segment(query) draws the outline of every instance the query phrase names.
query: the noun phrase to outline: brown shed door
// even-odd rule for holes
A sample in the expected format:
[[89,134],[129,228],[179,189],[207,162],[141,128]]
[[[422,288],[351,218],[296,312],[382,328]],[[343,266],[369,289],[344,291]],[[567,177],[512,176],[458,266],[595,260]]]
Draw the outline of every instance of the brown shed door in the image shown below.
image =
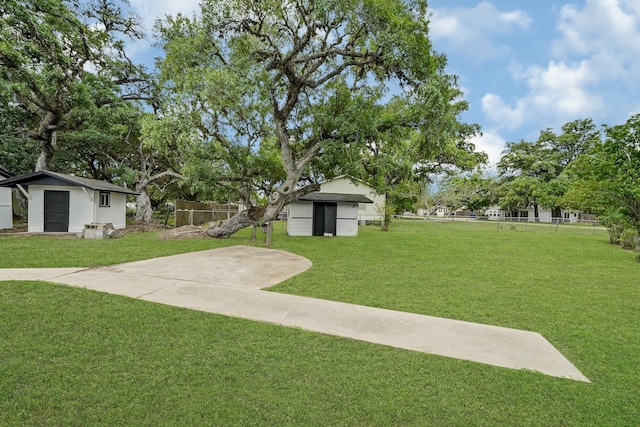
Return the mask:
[[44,191],[44,232],[68,232],[69,224],[69,191]]

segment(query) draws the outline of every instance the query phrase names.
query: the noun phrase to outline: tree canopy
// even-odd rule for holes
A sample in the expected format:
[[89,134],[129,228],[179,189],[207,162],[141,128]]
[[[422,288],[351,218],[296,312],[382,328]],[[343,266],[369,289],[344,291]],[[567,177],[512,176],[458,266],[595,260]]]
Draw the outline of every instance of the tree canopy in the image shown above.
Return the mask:
[[501,207],[508,210],[532,206],[534,210],[534,217],[538,220],[540,207],[552,210],[557,218],[561,207],[562,197],[567,190],[569,183],[564,172],[567,166],[573,162],[581,155],[592,149],[599,141],[600,133],[591,119],[585,119],[566,123],[561,127],[562,132],[558,135],[551,128],[541,131],[538,140],[534,142],[521,141],[507,143],[502,157],[497,166],[502,179],[499,202]]
[[[206,153],[214,181],[245,200],[249,200],[251,191],[263,191],[268,203],[250,209],[222,226],[210,230],[211,236],[224,237],[247,225],[275,218],[283,206],[304,194],[318,189],[318,181],[340,170],[351,170],[374,153],[372,147],[385,148],[396,172],[410,164],[410,175],[416,170],[426,171],[443,164],[478,163],[467,138],[478,130],[477,126],[462,125],[457,114],[467,106],[454,100],[460,95],[455,79],[444,72],[446,57],[433,51],[429,38],[426,2],[418,0],[342,0],[298,1],[294,2],[237,0],[227,1],[204,0],[200,17],[171,16],[157,26],[166,55],[159,65],[168,102],[197,129]],[[403,144],[401,161],[395,154]],[[398,88],[396,95],[389,92],[391,86]]]
[[571,186],[563,198],[566,203],[576,208],[590,211],[598,215],[608,228],[613,242],[625,240],[625,230],[633,230],[633,241],[626,242],[629,246],[635,244],[640,262],[640,115],[634,115],[621,125],[605,126],[605,140],[595,145],[578,157],[568,170],[568,175],[571,180]]
[[[68,143],[59,132],[79,130],[102,113],[99,109],[107,109],[124,100],[149,99],[148,80],[142,67],[134,65],[125,54],[124,41],[128,37],[138,38],[142,36],[136,19],[118,4],[107,0],[84,1],[72,0],[6,0],[0,7],[0,78],[4,84],[0,87],[0,97],[9,102],[3,106],[3,120],[1,132],[13,141],[26,140],[33,141],[27,147],[37,146],[37,159],[33,168],[40,170],[51,168],[54,155],[59,144]],[[26,165],[16,164],[22,170]]]

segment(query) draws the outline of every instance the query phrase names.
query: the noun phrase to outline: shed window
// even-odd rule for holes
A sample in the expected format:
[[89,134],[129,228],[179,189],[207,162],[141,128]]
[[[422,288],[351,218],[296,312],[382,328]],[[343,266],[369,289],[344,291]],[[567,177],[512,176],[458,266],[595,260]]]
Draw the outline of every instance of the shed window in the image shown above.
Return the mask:
[[102,207],[110,207],[110,192],[106,192],[102,191],[100,193],[99,206]]

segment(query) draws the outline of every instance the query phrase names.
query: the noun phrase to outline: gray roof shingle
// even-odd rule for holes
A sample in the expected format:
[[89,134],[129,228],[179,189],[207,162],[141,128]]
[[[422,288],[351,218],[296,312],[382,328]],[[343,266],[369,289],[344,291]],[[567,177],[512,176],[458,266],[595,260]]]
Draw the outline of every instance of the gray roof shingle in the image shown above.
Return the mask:
[[11,177],[12,176],[6,169],[1,166],[0,167],[0,177],[7,178]]
[[49,171],[39,171],[6,179],[0,182],[0,187],[15,187],[19,184],[28,186],[31,185],[57,185],[78,186],[87,188],[92,190],[105,191],[128,194],[137,195],[134,191],[103,181],[87,178],[80,177]]
[[373,203],[373,201],[363,195],[359,194],[330,193],[317,192],[313,192],[300,197],[297,199],[303,201],[326,202],[334,202],[357,203]]

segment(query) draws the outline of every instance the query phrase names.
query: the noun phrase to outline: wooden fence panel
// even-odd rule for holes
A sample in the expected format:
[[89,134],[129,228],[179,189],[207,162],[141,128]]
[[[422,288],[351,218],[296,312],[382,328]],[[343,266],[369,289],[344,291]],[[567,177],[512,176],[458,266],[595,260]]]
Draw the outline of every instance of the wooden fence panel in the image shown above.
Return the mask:
[[175,200],[175,227],[179,227],[185,225],[199,225],[214,221],[225,220],[238,213],[238,206],[235,204],[223,204],[212,202],[208,203],[180,200]]

